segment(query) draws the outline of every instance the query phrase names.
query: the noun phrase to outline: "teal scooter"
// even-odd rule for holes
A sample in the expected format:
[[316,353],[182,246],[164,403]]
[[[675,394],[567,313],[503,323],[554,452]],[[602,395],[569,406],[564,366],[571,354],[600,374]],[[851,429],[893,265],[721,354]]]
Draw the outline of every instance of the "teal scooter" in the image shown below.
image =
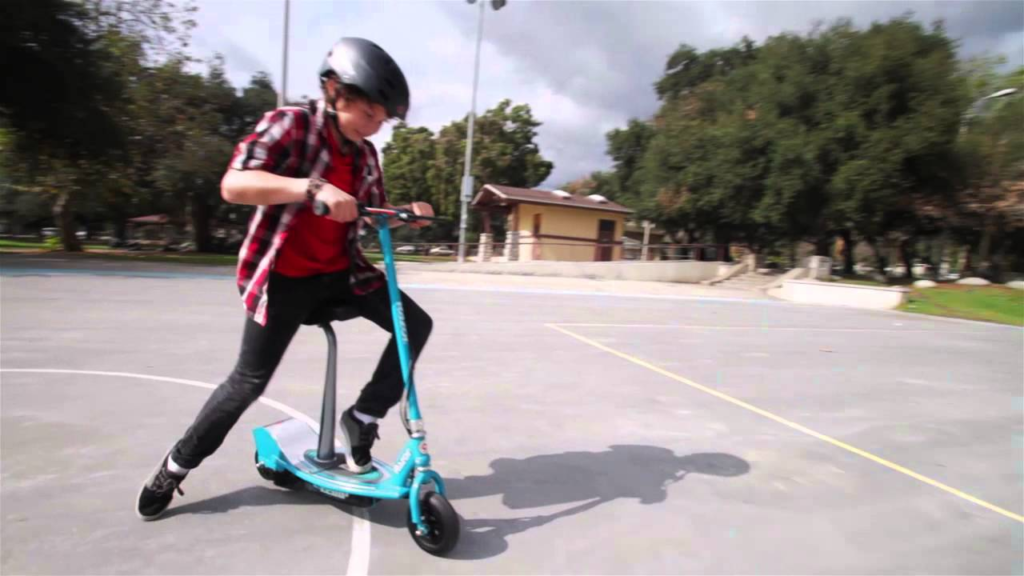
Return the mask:
[[[373,458],[373,470],[357,475],[344,467],[347,448],[335,442],[336,364],[336,338],[330,323],[355,318],[359,314],[347,307],[317,310],[303,323],[318,326],[325,332],[328,343],[328,358],[319,432],[302,420],[292,418],[254,429],[256,468],[261,477],[283,487],[311,489],[349,506],[369,507],[381,500],[408,500],[409,514],[407,525],[412,537],[420,548],[431,554],[441,556],[450,552],[458,542],[460,528],[458,516],[446,497],[444,480],[431,467],[424,423],[419,407],[411,370],[411,357],[403,309],[398,287],[388,220],[393,217],[405,222],[439,219],[417,216],[406,210],[360,208],[360,215],[375,219],[385,261],[389,294],[405,391],[400,408],[401,420],[410,437],[393,465]],[[316,214],[325,215],[329,209],[318,201],[314,207]]]

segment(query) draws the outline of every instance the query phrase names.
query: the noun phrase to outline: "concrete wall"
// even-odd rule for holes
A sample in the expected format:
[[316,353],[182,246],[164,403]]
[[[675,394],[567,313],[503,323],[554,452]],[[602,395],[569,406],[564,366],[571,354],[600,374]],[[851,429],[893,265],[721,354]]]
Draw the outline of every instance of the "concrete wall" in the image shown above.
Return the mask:
[[[600,220],[611,220],[616,223],[613,241],[621,240],[625,223],[625,215],[584,209],[574,209],[556,206],[521,204],[517,206],[520,237],[519,261],[531,261],[535,259],[534,246],[537,240],[533,235],[534,216],[539,213],[541,217],[540,234],[545,235],[553,235],[597,240],[598,224]],[[539,260],[574,261],[593,261],[595,257],[595,244],[591,242],[560,239],[547,239],[541,238]],[[622,248],[618,245],[612,249],[612,260],[622,260]]]
[[606,262],[555,262],[535,261],[531,262],[494,262],[455,264],[431,264],[431,269],[494,274],[531,275],[591,278],[622,280],[696,283],[716,277],[721,270],[728,269],[731,265],[713,262],[679,261],[642,262],[630,261]]
[[780,288],[769,291],[770,294],[792,302],[873,309],[894,309],[905,303],[910,291],[905,288],[893,288],[865,286],[808,280],[785,280]]

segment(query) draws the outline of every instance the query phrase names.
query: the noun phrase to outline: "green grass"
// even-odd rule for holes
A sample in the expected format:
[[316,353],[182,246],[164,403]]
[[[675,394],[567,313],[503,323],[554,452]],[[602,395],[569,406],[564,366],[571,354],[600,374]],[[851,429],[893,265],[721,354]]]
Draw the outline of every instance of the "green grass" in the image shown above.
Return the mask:
[[[59,242],[52,244],[42,240],[18,240],[0,239],[0,251],[15,251],[28,249],[43,250],[48,251],[57,249],[60,245]],[[83,245],[86,250],[105,250],[108,248],[103,244],[87,244]]]
[[0,240],[0,249],[46,249],[47,245],[43,242],[22,241],[10,240]]
[[899,309],[907,312],[950,317],[992,322],[1024,327],[1024,291],[1016,290],[1002,286],[988,286],[941,285],[930,289],[913,289],[907,303]]
[[123,251],[105,250],[80,253],[83,257],[100,259],[142,262],[159,262],[202,265],[235,265],[237,261],[237,255],[231,254],[214,254],[186,252],[182,253],[167,252]]
[[[14,240],[0,239],[0,251],[40,250],[47,251],[58,249],[61,244],[49,244],[44,241],[36,241]],[[84,248],[88,250],[104,250],[108,248],[102,244],[83,244]]]
[[1007,324],[1017,326],[1024,326],[1024,291],[1016,290],[1001,285],[979,286],[971,286],[941,283],[933,289],[918,289],[911,286],[912,280],[903,278],[894,278],[888,282],[881,282],[867,276],[852,276],[833,281],[837,283],[866,286],[885,287],[905,287],[911,290],[908,300],[899,310],[907,312]]

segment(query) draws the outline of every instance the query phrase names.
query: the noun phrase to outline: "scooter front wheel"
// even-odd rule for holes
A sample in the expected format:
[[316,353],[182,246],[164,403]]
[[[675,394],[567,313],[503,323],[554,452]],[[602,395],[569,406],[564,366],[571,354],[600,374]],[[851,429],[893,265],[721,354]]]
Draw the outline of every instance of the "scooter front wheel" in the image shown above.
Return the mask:
[[435,556],[442,556],[453,550],[458,541],[460,529],[459,517],[447,499],[439,493],[429,491],[424,493],[420,500],[420,511],[423,523],[427,526],[427,533],[420,533],[410,514],[407,520],[407,525],[412,538],[421,549]]

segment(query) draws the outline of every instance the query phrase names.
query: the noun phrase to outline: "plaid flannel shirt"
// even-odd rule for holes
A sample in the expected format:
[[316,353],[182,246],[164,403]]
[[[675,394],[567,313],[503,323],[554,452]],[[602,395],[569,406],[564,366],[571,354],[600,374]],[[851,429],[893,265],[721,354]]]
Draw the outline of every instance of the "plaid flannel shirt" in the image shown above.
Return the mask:
[[[326,123],[325,103],[321,100],[310,103],[310,107],[283,107],[266,113],[253,132],[238,144],[230,163],[230,169],[247,170],[261,170],[288,177],[303,178],[320,177],[329,163],[331,155]],[[237,283],[245,309],[259,325],[266,325],[269,277],[279,250],[288,236],[295,215],[301,210],[312,209],[308,202],[258,206],[249,223],[248,232],[240,250],[237,271]],[[376,150],[368,140],[359,145],[354,190],[347,191],[368,207],[382,207],[387,200]],[[350,280],[354,294],[365,294],[378,288],[384,283],[385,275],[363,256],[357,239],[362,223],[360,219],[348,228],[347,241],[350,259]]]

